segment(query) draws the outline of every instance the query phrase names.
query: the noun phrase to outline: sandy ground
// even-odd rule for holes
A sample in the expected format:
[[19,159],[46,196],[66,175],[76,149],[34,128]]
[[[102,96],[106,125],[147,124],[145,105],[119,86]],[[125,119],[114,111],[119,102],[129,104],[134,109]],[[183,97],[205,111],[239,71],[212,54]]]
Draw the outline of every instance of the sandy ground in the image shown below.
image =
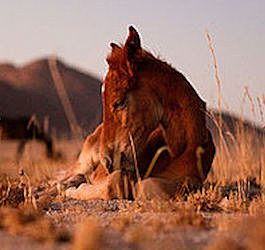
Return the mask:
[[[194,250],[207,249],[265,249],[265,235],[264,231],[265,215],[265,204],[264,193],[250,202],[244,202],[233,198],[229,200],[223,197],[222,201],[216,202],[214,196],[208,195],[203,195],[188,201],[177,201],[167,202],[155,201],[135,202],[124,200],[102,201],[81,201],[60,197],[38,205],[40,219],[35,221],[34,227],[30,224],[24,223],[22,217],[12,216],[8,223],[13,225],[6,228],[7,218],[0,214],[0,249],[23,249],[27,250],[36,249],[44,250],[49,249],[136,249],[190,249]],[[1,156],[0,161],[0,172],[11,178],[17,175],[18,170],[21,166],[33,176],[32,181],[37,185],[46,172],[50,173],[71,166],[74,162],[78,150],[76,144],[62,143],[55,150],[67,152],[62,161],[53,163],[45,159],[42,145],[36,144],[29,144],[26,148],[22,163],[17,166],[14,159],[17,142],[11,142],[4,145],[0,143]],[[61,232],[62,236],[55,239],[46,236],[48,229],[39,222],[43,219],[54,227],[53,232]],[[22,224],[22,229],[16,229],[16,223]],[[40,237],[43,233],[44,238]]]
[[[64,242],[40,242],[28,237],[22,237],[18,235],[12,235],[0,230],[0,240],[2,245],[1,249],[39,249],[43,250],[50,249],[195,249],[217,249],[228,242],[221,241],[219,244],[218,239],[228,239],[232,242],[236,242],[236,246],[246,245],[244,228],[240,226],[232,233],[230,226],[238,221],[242,223],[253,217],[244,213],[232,213],[200,212],[191,215],[190,206],[184,202],[179,202],[169,205],[161,204],[160,209],[158,204],[123,201],[87,201],[68,200],[64,201],[53,201],[45,212],[45,217],[53,223],[58,230],[63,230],[72,236],[70,241]],[[217,242],[219,247],[215,248],[207,248],[207,246],[213,246]],[[232,247],[224,249],[237,249]],[[79,239],[78,244],[76,239]]]

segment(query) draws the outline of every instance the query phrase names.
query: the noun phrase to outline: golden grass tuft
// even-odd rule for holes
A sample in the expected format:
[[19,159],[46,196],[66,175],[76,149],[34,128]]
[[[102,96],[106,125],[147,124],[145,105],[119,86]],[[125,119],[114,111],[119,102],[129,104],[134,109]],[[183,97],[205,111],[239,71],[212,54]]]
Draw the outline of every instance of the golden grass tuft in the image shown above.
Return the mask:
[[90,216],[90,217],[86,218],[82,223],[77,226],[75,234],[73,240],[73,249],[76,250],[91,250],[102,249],[104,245],[104,237],[102,229],[101,229],[98,221]]
[[0,185],[0,207],[5,206],[17,207],[20,205],[18,204],[24,203],[24,189],[20,187],[19,186],[19,181],[17,180],[11,179],[7,177],[1,176],[3,177],[0,177],[1,184]]
[[209,245],[204,248],[204,250],[247,250],[247,248],[243,246],[242,245],[239,241],[231,237],[227,236],[220,236],[210,241]]
[[210,184],[210,187],[206,188],[207,187],[202,187],[202,189],[197,191],[196,193],[190,192],[189,193],[187,197],[187,201],[195,207],[196,211],[199,211],[216,212],[220,212],[222,209],[220,205],[220,204],[224,197],[218,189],[218,185],[213,186],[215,185]]
[[121,232],[122,232],[128,227],[135,223],[135,221],[132,215],[130,214],[126,214],[128,215],[123,215],[119,217],[117,217],[112,221],[111,226],[115,229]]
[[[206,35],[213,60],[213,62],[218,92],[218,115],[208,114],[215,124],[218,129],[219,135],[219,140],[216,140],[216,153],[215,158],[211,172],[210,172],[208,180],[226,183],[225,182],[237,181],[241,179],[247,180],[248,177],[256,177],[259,182],[264,185],[265,175],[264,176],[265,158],[265,131],[263,131],[263,135],[259,134],[261,133],[261,129],[253,123],[252,129],[244,125],[245,120],[243,116],[243,106],[246,96],[251,104],[251,109],[257,123],[264,127],[264,111],[265,105],[264,98],[264,94],[260,97],[252,97],[248,87],[245,87],[245,91],[242,105],[242,109],[240,112],[240,118],[238,122],[234,122],[233,125],[236,131],[231,131],[231,127],[229,128],[228,124],[225,124],[222,118],[221,101],[224,101],[221,91],[221,84],[215,54],[209,32],[206,30]],[[259,120],[257,114],[258,112],[260,115]],[[257,99],[257,103],[253,102]]]
[[149,241],[150,240],[150,236],[144,227],[138,224],[134,224],[127,228],[127,229],[124,235],[124,240],[129,243],[135,244],[137,247],[137,244],[143,244]]
[[265,234],[264,227],[265,223],[264,212],[263,215],[254,217],[255,218],[250,218],[246,221],[242,222],[243,225],[242,225],[245,232],[245,234],[248,240],[247,241],[247,245],[248,249],[253,250],[263,250],[265,245]]
[[0,208],[0,219],[1,217],[0,228],[1,228],[14,235],[20,235],[30,237],[36,240],[41,241],[52,241],[56,240],[57,235],[55,230],[51,222],[40,213],[31,207],[23,207],[23,209],[7,208]]

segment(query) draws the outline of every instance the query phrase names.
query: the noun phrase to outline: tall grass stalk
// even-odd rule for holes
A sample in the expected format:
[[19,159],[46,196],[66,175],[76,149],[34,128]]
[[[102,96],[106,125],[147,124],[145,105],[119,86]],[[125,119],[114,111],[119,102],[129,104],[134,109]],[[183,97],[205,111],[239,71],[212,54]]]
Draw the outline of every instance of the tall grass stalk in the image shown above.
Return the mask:
[[[238,186],[241,187],[240,179],[246,180],[249,176],[256,177],[260,182],[264,182],[265,140],[264,134],[260,137],[260,128],[254,125],[247,126],[243,114],[243,104],[245,103],[246,97],[249,101],[251,106],[251,110],[256,120],[258,119],[257,113],[259,115],[260,121],[258,122],[264,123],[264,117],[265,97],[263,93],[262,97],[253,98],[250,93],[248,87],[245,87],[243,101],[241,108],[239,121],[235,121],[232,125],[234,128],[229,127],[222,118],[222,114],[221,107],[223,99],[221,91],[221,84],[214,50],[212,45],[212,41],[208,31],[206,31],[206,35],[213,62],[218,92],[218,117],[212,113],[207,114],[213,121],[217,128],[219,137],[215,142],[216,146],[216,154],[212,171],[209,178],[210,179],[226,182],[234,181],[238,182]],[[258,100],[256,105],[254,100]]]

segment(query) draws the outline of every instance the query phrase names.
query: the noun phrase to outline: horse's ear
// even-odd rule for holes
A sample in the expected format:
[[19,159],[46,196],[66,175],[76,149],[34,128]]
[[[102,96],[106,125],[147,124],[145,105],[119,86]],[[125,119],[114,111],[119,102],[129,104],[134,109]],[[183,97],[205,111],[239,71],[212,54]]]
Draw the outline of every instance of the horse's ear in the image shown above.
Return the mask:
[[135,54],[138,49],[141,49],[141,43],[139,35],[133,26],[130,26],[129,29],[129,34],[125,44],[124,50],[125,48],[125,54],[126,58],[130,64],[131,63],[134,58]]
[[116,53],[114,52],[121,49],[121,47],[120,46],[114,43],[110,43],[110,45],[112,49],[112,53]]
[[119,55],[121,50],[121,47],[115,43],[111,42],[110,45],[110,46],[112,49],[111,54],[107,57],[106,61],[108,62],[109,66],[113,60],[114,62],[113,58],[117,57],[115,56],[118,55]]

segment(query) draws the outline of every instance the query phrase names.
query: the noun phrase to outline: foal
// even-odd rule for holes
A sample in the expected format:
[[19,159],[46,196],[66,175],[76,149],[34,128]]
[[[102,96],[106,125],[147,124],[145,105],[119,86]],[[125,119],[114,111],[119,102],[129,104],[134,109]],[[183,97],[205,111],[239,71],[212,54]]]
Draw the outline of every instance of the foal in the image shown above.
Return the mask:
[[53,148],[53,142],[51,138],[45,132],[41,130],[37,124],[31,121],[32,119],[28,117],[10,118],[1,116],[0,121],[0,139],[5,140],[20,140],[19,143],[16,154],[16,159],[18,163],[24,151],[25,145],[28,141],[35,139],[39,141],[44,143],[46,147],[46,156],[51,159],[54,155]]

